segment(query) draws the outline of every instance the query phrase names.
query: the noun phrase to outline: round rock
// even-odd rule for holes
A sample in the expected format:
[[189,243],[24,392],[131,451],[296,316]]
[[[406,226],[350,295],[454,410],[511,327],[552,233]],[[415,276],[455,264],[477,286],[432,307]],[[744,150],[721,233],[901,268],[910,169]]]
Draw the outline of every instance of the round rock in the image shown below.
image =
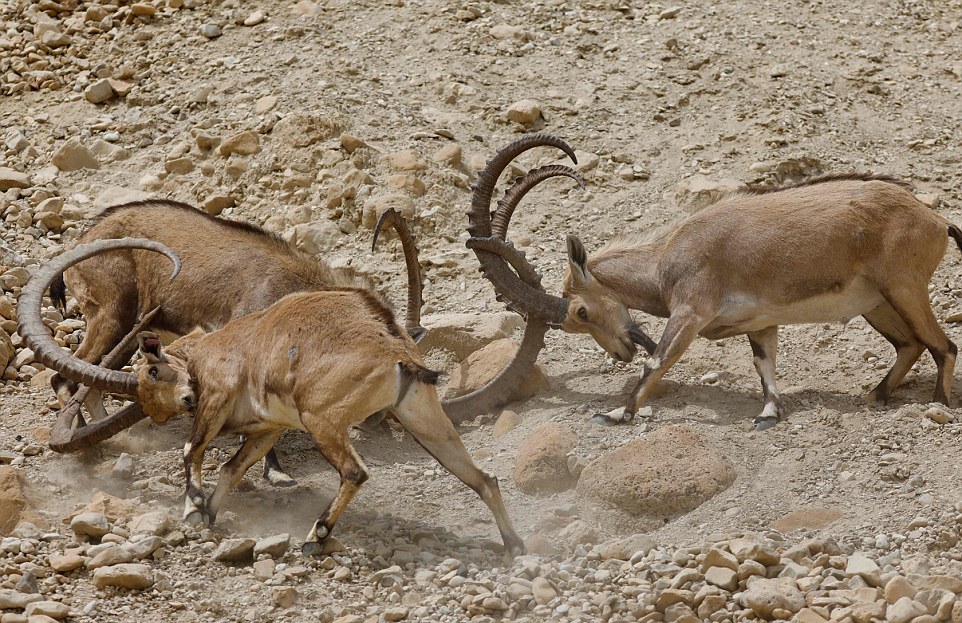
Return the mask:
[[662,526],[666,521],[689,512],[731,485],[736,477],[735,470],[725,456],[715,449],[707,438],[690,427],[679,426],[659,429],[593,461],[584,470],[578,484],[578,495],[582,509],[594,511],[591,515],[606,529],[616,532],[646,532]]

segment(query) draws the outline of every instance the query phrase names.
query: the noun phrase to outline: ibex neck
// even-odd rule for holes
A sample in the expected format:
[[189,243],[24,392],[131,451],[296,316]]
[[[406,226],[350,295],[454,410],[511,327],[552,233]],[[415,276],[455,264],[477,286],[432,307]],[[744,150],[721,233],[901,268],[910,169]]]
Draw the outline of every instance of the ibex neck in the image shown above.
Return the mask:
[[658,261],[662,244],[655,242],[629,247],[621,247],[603,250],[589,258],[589,270],[594,277],[617,294],[620,300],[629,308],[639,310],[654,316],[667,317],[669,313],[661,295],[658,272]]

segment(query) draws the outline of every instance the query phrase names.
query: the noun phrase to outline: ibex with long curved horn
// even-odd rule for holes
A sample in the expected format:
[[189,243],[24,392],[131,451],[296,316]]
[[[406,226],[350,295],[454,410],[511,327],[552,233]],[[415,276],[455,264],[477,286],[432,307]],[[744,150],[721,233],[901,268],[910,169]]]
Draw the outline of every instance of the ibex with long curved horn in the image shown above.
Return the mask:
[[[438,374],[426,368],[412,337],[398,326],[385,300],[372,289],[347,286],[326,291],[290,294],[266,309],[237,318],[210,334],[198,329],[180,338],[164,349],[155,333],[143,332],[138,336],[143,357],[130,373],[105,370],[78,359],[64,367],[92,382],[109,379],[116,391],[136,392],[147,415],[162,423],[196,404],[192,434],[185,448],[187,491],[185,521],[213,523],[226,494],[274,444],[283,430],[292,428],[307,432],[326,460],[340,473],[340,490],[311,529],[303,548],[305,555],[319,553],[340,515],[369,474],[350,442],[348,428],[380,410],[388,410],[432,456],[479,495],[493,513],[508,553],[518,556],[524,552],[523,542],[512,527],[495,478],[476,467],[440,402],[436,389]],[[218,485],[210,497],[202,493],[201,468],[206,447],[220,433],[240,433],[246,439],[233,458],[222,467]],[[127,240],[95,242],[75,248],[69,261],[125,246],[164,251],[158,244]]]
[[[564,281],[564,299],[546,295],[511,273],[509,264],[521,273],[533,270],[504,237],[512,206],[500,205],[492,220],[488,208],[494,181],[512,158],[537,145],[553,145],[572,152],[560,139],[533,134],[505,147],[480,176],[489,183],[477,185],[469,217],[470,247],[476,249],[484,271],[508,305],[522,309],[572,333],[589,333],[616,360],[631,361],[639,343],[652,355],[625,406],[593,417],[599,423],[628,422],[697,335],[715,339],[746,334],[753,350],[755,367],[762,381],[765,407],[755,421],[758,431],[772,426],[785,416],[774,380],[778,325],[845,321],[860,314],[897,349],[896,363],[868,398],[885,402],[926,348],[932,355],[938,367],[934,400],[948,404],[957,349],[940,327],[929,304],[927,285],[945,253],[949,235],[962,248],[962,230],[920,203],[903,185],[890,177],[855,174],[817,178],[790,187],[740,192],[650,236],[623,236],[589,257],[578,238],[568,236],[569,269]],[[630,308],[669,320],[657,345],[639,330],[630,316]]]
[[[333,268],[299,251],[277,237],[251,225],[212,217],[186,204],[154,200],[109,207],[80,239],[80,243],[123,237],[151,238],[168,246],[183,259],[184,269],[175,281],[168,280],[162,258],[135,250],[122,250],[94,258],[67,271],[62,278],[52,278],[51,297],[63,305],[67,284],[87,321],[86,336],[76,353],[83,361],[97,363],[112,349],[116,350],[104,365],[120,368],[137,349],[133,336],[144,327],[167,335],[184,335],[196,327],[209,331],[225,325],[229,320],[263,309],[288,294],[300,291],[320,291],[342,287],[370,287],[370,281],[348,268]],[[136,403],[107,418],[97,391],[84,401],[90,411],[101,418],[95,425],[71,430],[84,390],[72,399],[76,385],[61,358],[51,366],[59,372],[51,381],[64,407],[50,445],[57,451],[74,451],[103,439],[144,417]],[[495,408],[526,375],[538,353],[522,347],[514,361],[492,383],[471,394],[444,403],[446,411],[455,422]],[[400,222],[388,216],[381,225],[396,227],[404,249],[409,278],[408,328],[414,336],[423,332],[418,320],[421,306],[420,272],[411,235]],[[292,482],[281,470],[272,450],[265,466],[265,477],[276,483]],[[135,329],[138,315],[163,303],[162,308]],[[46,351],[32,342],[35,332],[23,336],[43,358]],[[39,313],[39,297],[35,309],[21,310],[21,316]],[[34,280],[26,289],[35,291],[40,280]]]

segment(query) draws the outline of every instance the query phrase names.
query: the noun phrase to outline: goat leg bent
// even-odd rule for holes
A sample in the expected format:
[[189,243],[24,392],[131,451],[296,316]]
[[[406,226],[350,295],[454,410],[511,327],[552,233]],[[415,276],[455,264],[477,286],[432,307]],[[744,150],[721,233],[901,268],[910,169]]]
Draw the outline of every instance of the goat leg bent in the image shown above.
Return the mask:
[[236,485],[253,464],[265,457],[280,436],[282,430],[277,430],[247,436],[244,442],[231,459],[221,467],[217,486],[207,501],[206,507],[209,523],[213,524],[225,497]]
[[868,402],[887,403],[891,394],[899,384],[924,351],[925,347],[916,337],[912,330],[890,304],[884,302],[870,312],[863,315],[867,322],[896,348],[896,360],[892,367],[883,379],[866,397]]
[[709,322],[704,314],[698,314],[689,308],[674,312],[670,318],[652,357],[646,362],[640,379],[627,401],[625,406],[606,413],[597,413],[590,418],[590,422],[601,425],[610,425],[630,422],[638,409],[650,395],[662,377],[679,359],[697,335]]
[[455,428],[442,409],[434,386],[415,383],[394,410],[395,416],[416,441],[444,467],[478,494],[494,515],[507,552],[512,556],[519,556],[525,553],[524,543],[513,527],[502,499],[496,478],[480,469],[472,460]]
[[323,552],[323,543],[329,537],[338,518],[364,482],[368,479],[368,470],[353,447],[345,430],[332,435],[325,430],[323,435],[313,431],[309,431],[315,444],[324,457],[340,474],[340,485],[337,494],[315,523],[308,535],[302,548],[302,554],[306,556],[319,555]]

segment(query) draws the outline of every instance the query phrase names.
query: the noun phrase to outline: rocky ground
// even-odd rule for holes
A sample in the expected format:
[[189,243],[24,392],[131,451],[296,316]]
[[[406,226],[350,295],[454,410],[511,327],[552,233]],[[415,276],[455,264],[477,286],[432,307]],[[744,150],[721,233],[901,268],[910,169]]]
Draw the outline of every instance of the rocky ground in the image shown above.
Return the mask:
[[[781,183],[824,172],[875,171],[911,181],[924,203],[960,223],[962,3],[956,0],[810,1],[778,6],[756,0],[668,5],[628,2],[275,1],[154,0],[145,3],[11,0],[0,5],[0,202],[3,242],[0,354],[7,362],[0,393],[0,471],[0,622],[27,621],[417,620],[686,621],[962,621],[962,487],[958,479],[962,411],[930,405],[936,367],[926,354],[887,407],[865,407],[860,400],[894,362],[894,351],[865,322],[784,328],[779,340],[779,379],[790,418],[765,434],[749,432],[762,402],[747,340],[698,341],[670,373],[647,418],[625,427],[593,428],[587,415],[620,403],[642,364],[613,365],[588,337],[549,334],[533,396],[461,428],[466,444],[481,465],[499,475],[509,511],[532,553],[506,562],[492,519],[480,501],[398,430],[373,426],[356,431],[356,444],[373,474],[340,522],[330,556],[305,561],[299,543],[336,487],[336,476],[301,434],[286,433],[279,448],[298,486],[274,490],[251,470],[212,530],[181,526],[181,449],[190,422],[158,427],[143,423],[90,451],[65,457],[46,449],[52,404],[47,372],[19,342],[13,307],[30,266],[59,252],[103,206],[150,196],[186,201],[214,214],[264,225],[309,253],[369,271],[402,303],[403,265],[396,242],[370,252],[371,227],[379,211],[393,205],[409,217],[421,247],[436,338],[427,358],[461,385],[459,362],[484,343],[511,335],[519,323],[502,311],[463,244],[470,184],[487,157],[523,132],[546,131],[577,148],[586,192],[566,180],[547,183],[527,197],[512,225],[512,237],[545,272],[548,291],[558,292],[565,265],[563,235],[576,231],[591,252],[616,234],[668,224],[744,183]],[[952,248],[931,283],[932,306],[956,343],[962,307],[959,253]],[[66,316],[49,307],[44,316],[62,344],[73,347],[83,335],[84,321],[69,306]],[[207,456],[209,482],[237,441],[223,438]],[[520,159],[518,171],[560,158],[542,149]],[[660,334],[661,321],[646,318],[651,334]]]

